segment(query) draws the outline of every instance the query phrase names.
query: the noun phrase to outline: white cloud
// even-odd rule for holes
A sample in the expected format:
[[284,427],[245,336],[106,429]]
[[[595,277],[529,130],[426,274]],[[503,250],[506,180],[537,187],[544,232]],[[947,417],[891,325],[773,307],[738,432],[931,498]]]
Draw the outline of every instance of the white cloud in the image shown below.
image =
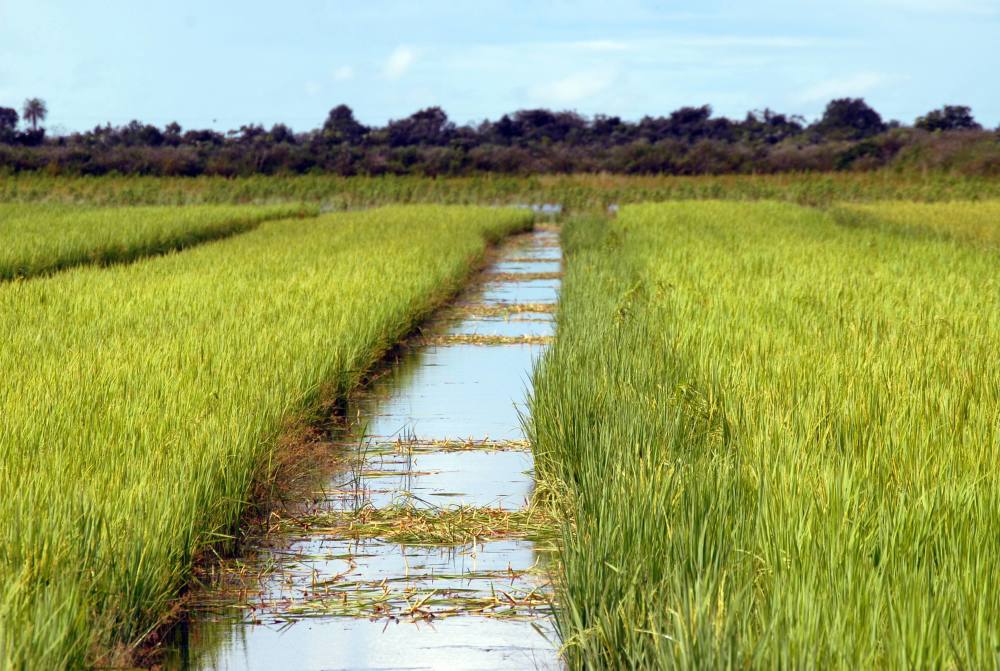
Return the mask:
[[803,90],[793,98],[796,102],[803,103],[828,101],[834,98],[842,97],[859,96],[867,93],[886,83],[888,79],[884,74],[873,72],[864,72],[840,78],[835,78],[820,82]]
[[350,66],[345,65],[339,67],[334,70],[333,77],[335,81],[347,81],[353,79],[354,75],[354,69]]
[[307,95],[311,96],[315,96],[322,92],[322,88],[320,84],[314,81],[307,81],[304,86],[305,91]]
[[408,46],[400,45],[392,52],[385,63],[383,71],[385,77],[393,80],[398,79],[404,75],[409,70],[416,60],[416,52]]
[[592,40],[588,41],[584,41],[560,43],[555,43],[556,48],[573,48],[585,51],[605,52],[620,51],[626,51],[631,49],[631,45],[622,41],[608,40]]
[[530,91],[531,96],[542,102],[550,104],[567,105],[575,104],[596,96],[611,87],[615,80],[615,74],[608,70],[596,70],[575,73],[559,80],[545,84],[533,86]]
[[879,4],[902,10],[923,13],[941,13],[953,15],[960,14],[989,16],[998,14],[998,8],[994,0],[878,0]]
[[663,38],[662,44],[687,47],[704,48],[756,48],[779,49],[802,49],[820,46],[829,46],[835,43],[810,37],[768,36],[715,35],[717,36],[680,36]]

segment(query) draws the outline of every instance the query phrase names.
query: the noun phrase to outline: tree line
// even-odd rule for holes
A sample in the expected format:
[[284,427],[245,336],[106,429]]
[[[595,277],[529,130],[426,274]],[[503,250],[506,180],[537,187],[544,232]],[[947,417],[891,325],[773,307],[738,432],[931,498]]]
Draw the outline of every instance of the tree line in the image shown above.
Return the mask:
[[[253,123],[225,133],[206,129],[183,129],[177,122],[161,127],[136,121],[116,127],[109,124],[59,137],[47,137],[43,124],[48,112],[45,102],[35,97],[24,102],[21,115],[14,108],[0,107],[0,170],[99,175],[109,173],[183,176],[314,173],[463,175],[482,172],[525,173],[611,172],[633,174],[706,174],[874,168],[885,165],[907,148],[928,145],[928,136],[973,137],[980,143],[996,143],[999,135],[984,131],[967,106],[948,105],[918,117],[910,127],[885,119],[861,98],[832,99],[819,120],[809,124],[801,117],[766,110],[750,112],[741,121],[713,116],[711,106],[683,107],[664,116],[647,116],[635,122],[601,114],[588,119],[572,111],[522,110],[476,124],[457,125],[440,107],[427,108],[380,126],[364,126],[346,104],[332,108],[320,128],[297,133],[281,122],[268,128]],[[1000,159],[987,162],[1000,173]]]

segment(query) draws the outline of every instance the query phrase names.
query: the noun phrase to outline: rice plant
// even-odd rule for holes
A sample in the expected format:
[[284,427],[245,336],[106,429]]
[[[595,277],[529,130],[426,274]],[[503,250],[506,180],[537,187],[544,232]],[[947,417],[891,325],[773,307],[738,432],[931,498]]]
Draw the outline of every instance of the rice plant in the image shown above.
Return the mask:
[[1000,179],[938,172],[885,172],[800,173],[698,176],[584,174],[515,176],[488,173],[473,177],[369,176],[342,177],[330,175],[170,178],[137,176],[71,177],[24,173],[0,177],[0,202],[43,202],[106,205],[161,205],[308,202],[337,210],[406,203],[467,204],[508,204],[559,203],[574,210],[603,209],[610,205],[682,199],[784,200],[807,204],[829,204],[839,201],[870,201],[884,199],[903,199],[929,202],[1000,197]]
[[317,214],[316,208],[293,205],[261,207],[210,206],[194,207],[122,207],[100,208],[47,204],[0,204],[0,280],[30,277],[88,263],[104,265],[175,250],[248,230],[265,220]]
[[866,204],[839,204],[831,209],[838,222],[847,225],[861,225],[874,226],[903,235],[921,235],[995,247],[1000,243],[1000,200],[987,200],[978,202],[924,203],[908,202],[881,202]]
[[51,277],[0,285],[0,417],[0,668],[72,668],[99,663],[117,664],[162,621],[187,583],[193,561],[231,547],[250,500],[274,476],[275,444],[297,420],[310,416],[320,399],[340,399],[375,361],[433,308],[458,288],[489,242],[531,225],[530,212],[452,207],[407,207],[265,223],[248,233],[167,256],[106,268],[76,268]]
[[[531,431],[542,488],[569,517],[563,540],[558,622],[572,668],[994,668],[1000,659],[1000,474],[1000,375],[995,364],[1000,356],[997,267],[994,249],[935,236],[907,235],[878,226],[842,226],[830,213],[779,203],[680,202],[624,208],[617,220],[580,219],[564,228],[568,264],[558,317],[558,338],[535,376]],[[978,205],[941,206],[933,211],[963,227]],[[906,218],[915,206],[883,204],[877,212]]]

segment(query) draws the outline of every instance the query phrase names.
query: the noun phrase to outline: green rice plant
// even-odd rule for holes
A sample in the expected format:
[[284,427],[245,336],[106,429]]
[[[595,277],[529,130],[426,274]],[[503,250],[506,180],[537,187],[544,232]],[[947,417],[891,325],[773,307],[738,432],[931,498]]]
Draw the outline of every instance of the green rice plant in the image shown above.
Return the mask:
[[317,215],[316,207],[294,206],[245,207],[228,206],[176,207],[128,207],[96,208],[50,204],[0,204],[0,280],[30,277],[88,263],[103,265],[181,249],[195,244],[249,230],[264,220]]
[[957,175],[949,172],[883,171],[867,172],[805,173],[699,176],[585,174],[520,176],[493,174],[465,177],[377,176],[343,177],[328,175],[175,178],[138,176],[67,177],[28,173],[0,176],[0,202],[44,202],[108,205],[172,205],[214,203],[242,203],[311,202],[337,210],[406,203],[473,204],[510,204],[559,203],[573,210],[605,209],[608,205],[684,199],[783,200],[806,204],[830,204],[837,201],[865,202],[884,199],[903,199],[925,201],[975,200],[1000,197],[1000,178]]
[[99,663],[118,663],[159,624],[185,586],[197,558],[232,548],[243,516],[275,475],[278,439],[298,422],[308,419],[323,399],[341,399],[382,355],[442,301],[457,291],[490,242],[532,225],[530,212],[463,207],[399,207],[299,220],[268,221],[249,233],[166,256],[103,269],[77,268],[55,276],[0,285],[0,417],[0,669],[73,668]]
[[861,225],[876,226],[905,235],[923,235],[994,247],[1000,244],[1000,201],[995,200],[942,203],[916,203],[882,202],[867,204],[844,204],[833,207],[832,212],[839,222],[846,225]]
[[[563,533],[557,619],[572,668],[994,668],[1000,659],[1000,474],[1000,355],[997,263],[993,251],[930,236],[904,236],[876,227],[844,227],[827,212],[778,203],[682,202],[624,208],[616,220],[578,219],[564,228],[567,262],[555,343],[535,374],[530,431],[543,488],[574,524]],[[971,206],[957,205],[954,216],[962,219]]]

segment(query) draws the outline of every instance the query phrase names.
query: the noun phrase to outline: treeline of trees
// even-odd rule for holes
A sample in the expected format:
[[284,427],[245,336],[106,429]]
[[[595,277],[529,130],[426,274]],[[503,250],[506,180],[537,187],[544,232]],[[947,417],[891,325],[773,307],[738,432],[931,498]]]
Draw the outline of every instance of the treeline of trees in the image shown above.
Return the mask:
[[[282,123],[268,128],[253,124],[225,133],[209,130],[186,130],[174,122],[162,128],[136,121],[119,127],[107,125],[67,136],[47,137],[41,125],[48,112],[43,100],[26,100],[20,117],[15,109],[0,107],[0,169],[19,171],[43,170],[72,174],[228,175],[305,173],[462,175],[480,172],[529,173],[601,171],[624,173],[708,174],[805,170],[868,169],[888,164],[906,147],[927,143],[929,137],[960,134],[990,143],[1000,136],[983,131],[967,106],[946,106],[917,118],[911,127],[887,121],[860,97],[832,100],[819,120],[808,125],[803,118],[766,110],[748,113],[741,121],[713,116],[710,106],[681,108],[663,117],[647,116],[636,122],[600,115],[588,119],[574,112],[541,109],[523,110],[475,125],[456,125],[440,107],[427,108],[377,128],[361,124],[345,104],[333,108],[320,128],[298,134]],[[1000,157],[988,165],[1000,172]]]

